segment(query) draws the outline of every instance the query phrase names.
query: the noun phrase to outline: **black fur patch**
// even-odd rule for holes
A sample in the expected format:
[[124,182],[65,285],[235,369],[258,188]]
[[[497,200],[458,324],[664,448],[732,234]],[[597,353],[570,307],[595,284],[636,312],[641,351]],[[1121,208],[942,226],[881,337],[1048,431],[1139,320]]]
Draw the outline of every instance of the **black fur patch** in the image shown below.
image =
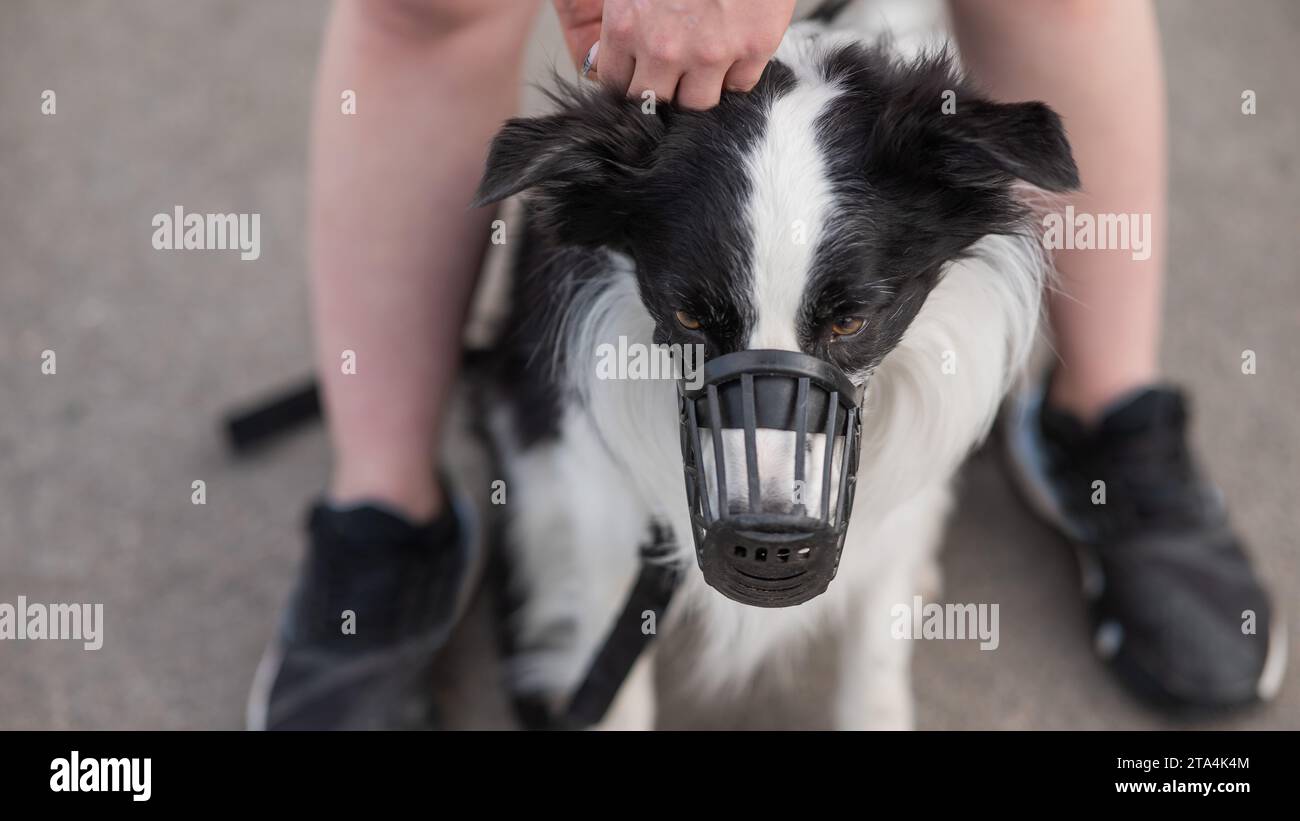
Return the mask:
[[[821,116],[818,129],[837,203],[821,243],[800,318],[800,334],[807,350],[851,370],[873,367],[897,344],[939,278],[941,269],[984,236],[1018,230],[1027,214],[1010,189],[1020,179],[1054,192],[1078,187],[1077,173],[1058,117],[1042,103],[998,104],[982,98],[955,70],[949,57],[940,54],[902,65],[875,48],[856,44],[835,49],[822,64],[824,77],[844,89]],[[827,327],[842,315],[866,318],[863,331],[852,337],[832,338]],[[956,112],[944,114],[945,92],[950,92]]]

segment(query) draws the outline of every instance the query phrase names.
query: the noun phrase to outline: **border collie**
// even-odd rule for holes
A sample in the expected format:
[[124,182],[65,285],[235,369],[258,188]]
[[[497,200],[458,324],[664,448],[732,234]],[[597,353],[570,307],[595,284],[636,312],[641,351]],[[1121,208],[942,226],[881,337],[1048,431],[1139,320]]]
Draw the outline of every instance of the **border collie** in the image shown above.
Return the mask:
[[[478,200],[483,204],[525,193],[526,235],[513,270],[508,321],[496,340],[499,359],[488,416],[509,489],[506,538],[519,605],[513,626],[516,648],[507,665],[515,694],[561,705],[580,683],[638,573],[641,547],[656,524],[671,537],[666,561],[681,574],[676,596],[652,647],[688,655],[686,691],[708,700],[743,691],[757,676],[795,688],[805,645],[823,635],[838,643],[838,678],[831,719],[838,728],[910,728],[910,642],[891,637],[891,610],[932,583],[955,470],[985,433],[1032,346],[1050,266],[1034,228],[1033,203],[1048,193],[1076,189],[1077,173],[1059,117],[1041,103],[998,104],[980,95],[944,51],[901,56],[888,41],[869,42],[815,24],[793,25],[754,91],[728,94],[707,113],[653,107],[595,87],[560,85],[553,115],[507,122],[493,144]],[[696,566],[695,527],[683,479],[680,385],[672,379],[601,378],[596,351],[620,344],[701,346],[706,360],[745,350],[798,352],[835,366],[860,392],[860,459],[851,514],[834,579],[823,594],[792,607],[750,607],[718,592]],[[600,727],[649,728],[654,722],[653,652],[638,661]],[[789,439],[770,436],[755,439],[759,463],[791,459]]]

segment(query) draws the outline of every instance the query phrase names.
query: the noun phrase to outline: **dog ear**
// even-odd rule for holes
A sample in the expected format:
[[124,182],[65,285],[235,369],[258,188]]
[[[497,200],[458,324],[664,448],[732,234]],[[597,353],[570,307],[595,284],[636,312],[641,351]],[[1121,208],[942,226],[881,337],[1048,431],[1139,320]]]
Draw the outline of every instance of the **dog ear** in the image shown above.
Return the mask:
[[550,96],[562,107],[559,113],[544,117],[512,119],[505,124],[493,142],[473,207],[494,203],[520,192],[531,192],[535,215],[563,242],[584,245],[618,244],[633,210],[638,179],[650,161],[665,128],[662,116],[643,113],[638,105],[607,89],[583,90],[566,85]]
[[1048,191],[1061,192],[1075,190],[1079,185],[1078,173],[1060,116],[1042,102],[998,103],[977,99],[963,104],[959,102],[955,113],[938,115],[938,126],[949,139],[942,160],[950,177],[960,184],[978,188],[993,185],[1009,176],[1021,180]]
[[[1080,180],[1060,117],[1042,102],[1000,103],[991,101],[961,75],[955,54],[942,52],[921,57],[909,64],[894,64],[892,74],[886,79],[885,102],[869,138],[868,160],[882,173],[901,173],[917,178],[929,177],[957,189],[1002,189],[1012,180],[1020,180],[1054,193],[1077,189]],[[842,60],[847,66],[883,59],[872,51],[845,51]],[[853,75],[848,73],[846,82],[853,83]]]

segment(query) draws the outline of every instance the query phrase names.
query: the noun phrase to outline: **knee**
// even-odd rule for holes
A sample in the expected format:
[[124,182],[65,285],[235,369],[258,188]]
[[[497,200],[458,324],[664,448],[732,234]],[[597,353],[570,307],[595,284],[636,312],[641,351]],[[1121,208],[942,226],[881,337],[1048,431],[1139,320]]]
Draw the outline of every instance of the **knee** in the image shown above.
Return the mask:
[[990,17],[1002,26],[1030,24],[1041,20],[1056,25],[1072,25],[1091,24],[1110,15],[1140,10],[1146,0],[1051,0],[1047,2],[1026,4],[1019,0],[949,0],[951,10],[964,17],[979,18]]
[[[1055,0],[1051,5],[1052,10],[1064,23],[1087,23],[1104,16],[1115,9],[1119,0]],[[1131,3],[1131,0],[1121,0],[1125,3]]]
[[529,24],[536,10],[535,0],[348,0],[364,22],[390,35],[417,40],[438,39],[477,27],[513,26],[520,27]]

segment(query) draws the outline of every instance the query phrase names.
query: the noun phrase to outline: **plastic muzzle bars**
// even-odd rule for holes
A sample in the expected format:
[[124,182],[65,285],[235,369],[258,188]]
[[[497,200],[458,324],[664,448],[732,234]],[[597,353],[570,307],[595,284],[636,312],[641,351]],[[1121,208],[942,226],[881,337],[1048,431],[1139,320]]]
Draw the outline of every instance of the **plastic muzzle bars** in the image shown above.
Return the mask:
[[755,606],[780,607],[800,604],[824,592],[836,573],[852,507],[860,445],[860,390],[836,366],[802,353],[776,350],[744,350],[705,362],[702,380],[679,381],[683,462],[698,563],[708,584],[735,601]]

